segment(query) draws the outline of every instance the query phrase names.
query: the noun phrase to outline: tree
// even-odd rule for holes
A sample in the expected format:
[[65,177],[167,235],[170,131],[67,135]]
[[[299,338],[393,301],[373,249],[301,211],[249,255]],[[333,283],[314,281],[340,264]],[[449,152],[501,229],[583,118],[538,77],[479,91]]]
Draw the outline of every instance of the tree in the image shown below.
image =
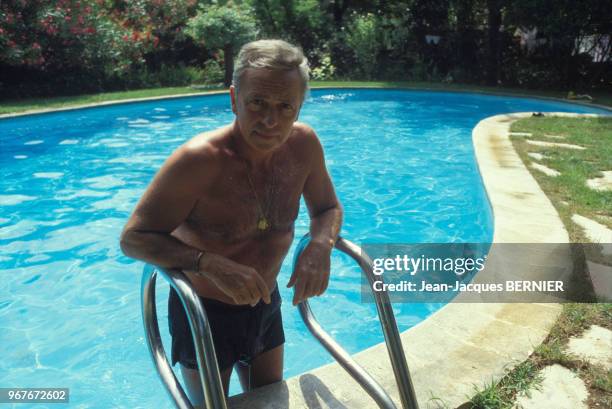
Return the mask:
[[234,51],[245,43],[251,41],[256,38],[258,32],[255,21],[248,10],[242,9],[235,5],[229,4],[224,6],[214,5],[201,7],[196,16],[189,20],[187,24],[186,34],[194,39],[195,42],[200,43],[210,49],[222,49],[224,53],[224,57],[225,75],[224,80],[225,86],[231,85],[234,62]]
[[[589,55],[581,51],[578,45],[586,38],[596,39],[593,43],[609,37],[612,32],[612,21],[609,17],[610,13],[610,2],[605,0],[584,0],[579,2],[571,0],[514,0],[507,3],[504,24],[514,29],[537,29],[538,45],[530,55],[521,55],[521,63],[534,73],[534,81],[540,85],[544,82],[573,87],[599,84],[608,87],[612,86],[609,73],[611,61],[594,62]],[[601,42],[609,44],[609,40]]]
[[[435,77],[448,71],[450,51],[448,49],[449,25],[448,17],[450,4],[448,0],[433,1],[423,0],[415,0],[410,11],[414,25],[412,30],[417,42],[417,46],[422,60],[427,65],[428,77]],[[431,36],[429,41],[426,36]]]
[[326,42],[331,35],[332,27],[320,5],[318,0],[249,0],[248,2],[262,28],[261,34],[266,38],[281,38],[302,47],[309,58],[317,57],[316,52],[324,48]]

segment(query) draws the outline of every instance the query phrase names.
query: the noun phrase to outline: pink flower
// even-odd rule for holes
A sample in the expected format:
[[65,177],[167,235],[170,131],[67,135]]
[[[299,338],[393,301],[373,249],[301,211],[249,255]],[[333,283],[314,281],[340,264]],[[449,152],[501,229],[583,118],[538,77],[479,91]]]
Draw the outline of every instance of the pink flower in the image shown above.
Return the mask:
[[32,45],[32,48],[36,50],[40,50],[41,48],[40,44],[36,42],[35,41]]

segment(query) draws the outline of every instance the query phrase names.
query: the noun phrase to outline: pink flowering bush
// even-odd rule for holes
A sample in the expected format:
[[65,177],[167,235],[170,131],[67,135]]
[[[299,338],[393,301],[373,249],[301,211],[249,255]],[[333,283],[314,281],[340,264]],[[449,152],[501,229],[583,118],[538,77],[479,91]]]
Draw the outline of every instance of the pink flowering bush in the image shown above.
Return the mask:
[[104,1],[90,1],[62,0],[56,1],[42,0],[28,1],[22,0],[2,2],[0,8],[0,63],[12,66],[24,66],[41,70],[62,70],[74,68],[85,70],[103,71],[104,69],[121,70],[127,69],[132,63],[142,61],[143,54],[153,46],[154,39],[140,38],[129,25],[122,25],[122,21],[114,18]]
[[157,54],[162,57],[153,59],[163,64],[163,58],[186,42],[191,43],[182,31],[187,21],[196,11],[197,0],[3,0],[0,3],[0,66],[10,73],[7,79],[0,77],[0,89],[5,81],[12,83],[16,81],[34,82],[62,77],[64,83],[73,84],[69,78],[79,76],[80,82],[97,82],[102,87],[109,83],[134,82],[131,78],[145,72],[150,73],[145,63]]

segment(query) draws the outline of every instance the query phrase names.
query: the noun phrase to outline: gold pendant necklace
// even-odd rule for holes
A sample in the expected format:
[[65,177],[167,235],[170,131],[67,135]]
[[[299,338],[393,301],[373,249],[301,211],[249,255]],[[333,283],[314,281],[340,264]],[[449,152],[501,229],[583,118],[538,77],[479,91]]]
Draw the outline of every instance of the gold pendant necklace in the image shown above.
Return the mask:
[[[262,232],[267,231],[271,226],[270,222],[266,216],[268,214],[271,200],[266,201],[266,212],[264,212],[256,192],[254,184],[251,177],[250,172],[247,164],[247,178],[254,197],[256,201],[259,211],[259,216],[257,224],[257,229]],[[272,181],[270,191],[273,191],[274,185],[274,172],[272,172]]]
[[257,225],[258,229],[264,231],[268,229],[269,225],[268,221],[267,220],[263,215],[259,220]]

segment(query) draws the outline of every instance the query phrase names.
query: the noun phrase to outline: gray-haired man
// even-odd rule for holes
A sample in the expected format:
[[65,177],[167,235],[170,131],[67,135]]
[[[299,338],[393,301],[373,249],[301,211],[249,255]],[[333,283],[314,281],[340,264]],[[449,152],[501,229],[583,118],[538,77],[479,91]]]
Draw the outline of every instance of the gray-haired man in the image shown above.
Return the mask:
[[[240,52],[230,93],[234,122],[222,128],[195,136],[176,150],[166,161],[140,200],[123,231],[121,245],[125,254],[166,268],[178,268],[184,270],[202,300],[209,316],[224,388],[227,394],[232,367],[236,366],[243,389],[249,389],[282,380],[284,336],[276,281],[280,268],[294,237],[294,222],[298,213],[300,196],[304,196],[310,215],[312,240],[303,253],[287,286],[294,286],[293,305],[326,291],[329,278],[330,254],[342,221],[342,209],[325,166],[322,147],[314,131],[307,125],[296,122],[307,90],[308,72],[307,60],[298,48],[279,40],[261,40],[244,45]],[[179,361],[193,404],[201,404],[202,397],[189,327],[177,296],[171,292],[169,308],[173,363]]]

